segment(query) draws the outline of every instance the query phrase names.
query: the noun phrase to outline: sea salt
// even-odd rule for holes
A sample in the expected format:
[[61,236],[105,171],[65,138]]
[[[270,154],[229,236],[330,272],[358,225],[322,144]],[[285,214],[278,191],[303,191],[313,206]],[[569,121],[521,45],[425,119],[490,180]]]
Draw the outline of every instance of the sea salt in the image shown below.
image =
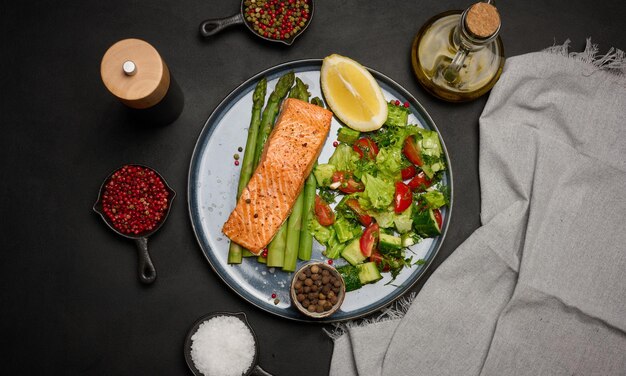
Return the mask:
[[203,322],[192,336],[191,356],[195,366],[204,376],[240,376],[246,373],[252,365],[255,353],[255,341],[251,331],[243,321],[233,316],[217,316]]

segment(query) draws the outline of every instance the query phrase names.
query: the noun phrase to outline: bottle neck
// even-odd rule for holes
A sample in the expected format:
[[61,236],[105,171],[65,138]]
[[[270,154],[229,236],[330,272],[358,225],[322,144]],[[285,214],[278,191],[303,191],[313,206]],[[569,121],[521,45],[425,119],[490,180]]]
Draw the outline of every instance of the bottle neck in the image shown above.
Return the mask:
[[[444,78],[448,83],[452,84],[458,81],[460,77],[459,73],[466,59],[470,53],[475,52],[490,44],[497,38],[500,28],[499,17],[493,5],[493,1],[487,1],[487,5],[476,3],[462,13],[458,24],[454,30],[452,40],[457,51],[453,59],[448,66],[443,69],[442,73]],[[484,18],[484,12],[479,11],[469,14],[478,7],[488,8],[487,10],[495,13],[496,17],[490,18]],[[468,24],[468,15],[472,18]]]
[[467,8],[462,14],[458,24],[455,28],[453,35],[453,41],[456,48],[460,50],[464,50],[467,52],[473,52],[481,49],[495,40],[499,33],[500,26],[489,36],[485,38],[478,37],[471,32],[467,25],[467,15],[471,8]]

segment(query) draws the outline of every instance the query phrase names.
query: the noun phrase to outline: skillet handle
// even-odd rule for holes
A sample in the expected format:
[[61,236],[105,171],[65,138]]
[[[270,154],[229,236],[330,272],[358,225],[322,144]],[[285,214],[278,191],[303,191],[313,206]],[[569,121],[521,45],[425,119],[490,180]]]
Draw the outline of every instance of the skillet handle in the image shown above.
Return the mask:
[[138,268],[140,281],[145,284],[150,284],[154,282],[156,278],[156,270],[153,264],[148,251],[148,240],[145,236],[141,238],[135,239],[136,246],[137,246],[139,266]]
[[254,376],[274,376],[262,369],[259,365],[255,365],[249,374],[249,375]]
[[200,35],[203,37],[207,37],[212,36],[216,34],[226,28],[235,25],[242,24],[244,23],[244,19],[241,13],[238,13],[232,16],[224,18],[206,20],[200,24]]

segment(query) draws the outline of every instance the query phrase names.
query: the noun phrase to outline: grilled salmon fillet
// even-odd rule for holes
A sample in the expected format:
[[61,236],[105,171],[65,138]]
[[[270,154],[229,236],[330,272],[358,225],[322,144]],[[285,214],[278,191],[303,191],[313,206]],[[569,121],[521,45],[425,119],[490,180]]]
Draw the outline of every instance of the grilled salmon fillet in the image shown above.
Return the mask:
[[320,153],[329,131],[332,117],[331,112],[318,106],[295,99],[289,98],[284,100],[281,110],[274,128],[267,141],[258,166],[240,197],[235,208],[223,227],[223,233],[236,243],[258,255],[268,244],[289,215],[297,197],[303,189],[304,183]]

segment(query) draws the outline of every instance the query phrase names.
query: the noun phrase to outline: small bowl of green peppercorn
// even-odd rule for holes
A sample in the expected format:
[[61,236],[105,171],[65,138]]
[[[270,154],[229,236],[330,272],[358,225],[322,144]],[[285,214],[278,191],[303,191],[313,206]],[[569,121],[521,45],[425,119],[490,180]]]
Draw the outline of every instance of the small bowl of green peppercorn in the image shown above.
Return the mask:
[[303,314],[312,318],[324,318],[330,316],[340,308],[345,296],[345,284],[342,277],[335,268],[323,262],[312,262],[304,265],[294,273],[291,284],[290,293],[293,305]]

